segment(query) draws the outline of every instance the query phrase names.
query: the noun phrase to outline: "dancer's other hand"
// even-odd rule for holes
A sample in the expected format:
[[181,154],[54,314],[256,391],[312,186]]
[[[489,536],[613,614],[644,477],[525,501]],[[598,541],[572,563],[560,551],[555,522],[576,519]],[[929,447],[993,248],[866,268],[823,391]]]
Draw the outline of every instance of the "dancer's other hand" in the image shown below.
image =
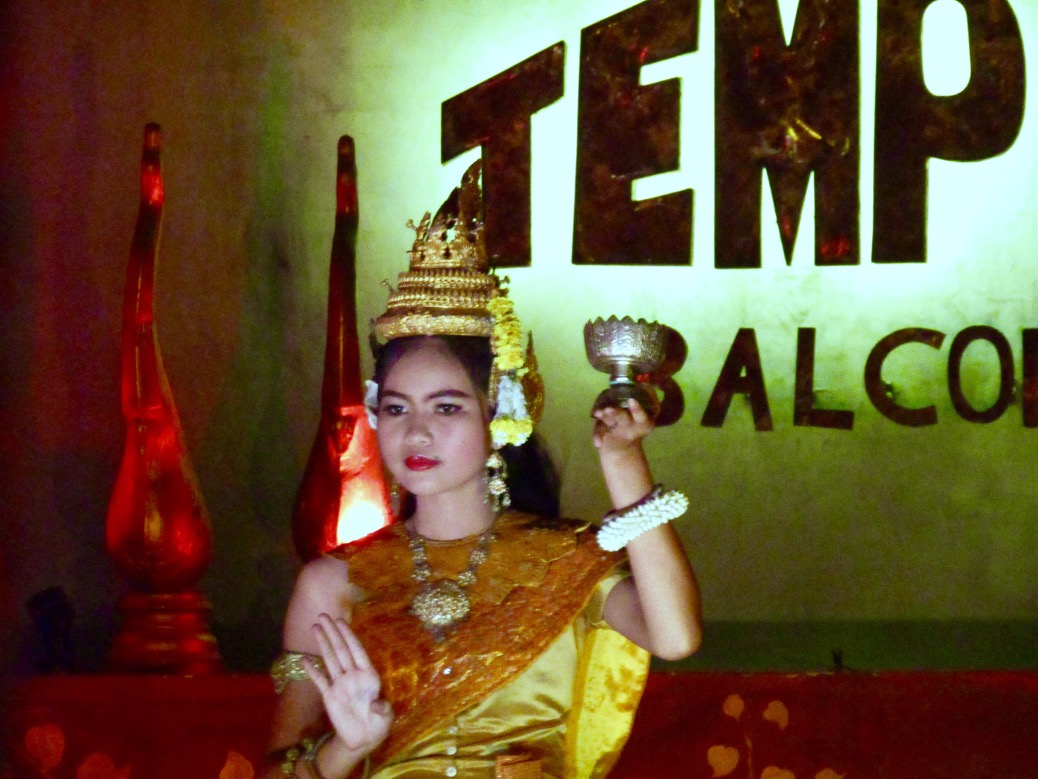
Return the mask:
[[594,410],[592,416],[596,419],[593,435],[594,445],[602,451],[621,451],[637,445],[654,429],[654,420],[636,400],[628,399],[624,407],[608,406]]

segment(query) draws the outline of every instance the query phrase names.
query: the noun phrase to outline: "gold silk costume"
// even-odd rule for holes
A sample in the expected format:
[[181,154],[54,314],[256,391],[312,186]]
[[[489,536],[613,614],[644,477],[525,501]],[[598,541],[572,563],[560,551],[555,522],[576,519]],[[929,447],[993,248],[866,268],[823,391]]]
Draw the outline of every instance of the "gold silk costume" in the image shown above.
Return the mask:
[[[490,553],[469,593],[473,611],[440,643],[436,643],[409,609],[417,590],[405,529],[398,524],[328,553],[348,562],[350,582],[366,592],[365,599],[348,607],[352,625],[380,673],[383,696],[392,703],[396,718],[388,738],[372,756],[370,776],[379,779],[410,779],[433,776],[490,779],[497,756],[522,752],[542,761],[543,778],[603,777],[617,758],[628,733],[647,673],[648,654],[610,629],[600,619],[609,590],[624,577],[621,555],[601,551],[585,524],[506,511],[496,522]],[[430,563],[439,576],[455,577],[464,570],[476,536],[456,541],[425,541]]]
[[[647,675],[649,655],[603,623],[603,608],[613,586],[626,577],[624,554],[604,551],[587,524],[506,511],[497,517],[491,532],[452,541],[414,540],[399,522],[327,553],[347,562],[350,585],[364,596],[341,605],[382,680],[382,696],[391,703],[395,717],[387,738],[350,777],[375,779],[489,779],[498,775],[526,779],[598,779],[608,774],[627,738]],[[523,349],[522,330],[502,279],[489,272],[479,183],[480,161],[467,168],[462,180],[433,217],[427,213],[417,228],[408,271],[400,274],[385,311],[371,323],[375,344],[411,336],[473,336],[488,339],[493,358],[486,395],[494,412],[488,428],[494,449],[527,441],[543,405],[543,388],[530,342]],[[274,666],[276,683],[306,677],[297,655],[291,652]],[[505,485],[493,455],[488,460],[487,489],[497,506],[508,508],[495,484]],[[289,773],[298,767],[294,758],[284,763]]]

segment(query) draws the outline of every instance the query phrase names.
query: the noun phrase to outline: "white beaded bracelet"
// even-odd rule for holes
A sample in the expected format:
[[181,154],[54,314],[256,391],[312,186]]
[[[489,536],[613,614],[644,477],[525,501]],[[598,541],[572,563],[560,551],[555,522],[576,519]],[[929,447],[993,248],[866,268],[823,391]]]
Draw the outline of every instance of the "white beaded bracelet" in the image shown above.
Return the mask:
[[680,516],[687,511],[689,504],[688,498],[683,494],[675,490],[663,490],[662,485],[656,485],[648,495],[630,506],[606,514],[604,524],[598,529],[597,538],[599,546],[605,551],[617,551],[625,546],[630,541],[648,531]]

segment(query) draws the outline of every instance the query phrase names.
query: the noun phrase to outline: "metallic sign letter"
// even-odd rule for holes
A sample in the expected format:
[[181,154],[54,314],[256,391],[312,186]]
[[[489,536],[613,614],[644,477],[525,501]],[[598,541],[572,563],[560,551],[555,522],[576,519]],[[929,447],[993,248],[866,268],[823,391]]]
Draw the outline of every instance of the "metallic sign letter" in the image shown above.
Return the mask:
[[1024,106],[1025,70],[1022,39],[1015,15],[1006,0],[960,0],[968,18],[971,79],[965,90],[953,96],[935,97],[924,86],[921,58],[922,17],[932,0],[880,0],[877,60],[873,263],[926,262],[927,161],[930,157],[958,161],[976,161],[996,156],[1011,147],[1021,126]]
[[730,350],[701,420],[701,425],[705,427],[722,427],[735,392],[744,394],[750,402],[756,431],[769,431],[773,428],[758,348],[754,330],[750,328],[740,328]]
[[[1006,337],[996,329],[989,326],[978,325],[965,328],[954,337],[950,350],[948,365],[948,380],[951,399],[954,407],[959,416],[968,421],[980,423],[987,423],[995,421],[1006,411],[1013,397],[1014,365],[1012,350]],[[961,361],[966,348],[976,340],[986,340],[996,349],[1000,366],[1000,385],[998,398],[991,407],[980,412],[971,405],[962,390],[961,375]]]
[[790,45],[786,45],[776,0],[715,0],[716,52],[715,143],[717,190],[715,204],[715,263],[717,268],[756,268],[761,266],[761,169],[767,170],[786,262],[790,264],[809,178],[814,173],[815,265],[851,265],[859,263],[859,107],[858,0],[833,0],[799,3]]
[[1022,400],[1023,422],[1025,427],[1033,428],[1038,427],[1038,329],[1032,328],[1023,329],[1023,381]]
[[796,366],[796,378],[794,402],[794,425],[850,430],[853,428],[854,413],[850,411],[815,408],[814,400],[813,378],[814,374],[815,328],[799,328],[798,335]]
[[691,263],[692,190],[686,190],[632,203],[632,180],[678,168],[680,82],[675,78],[643,86],[638,81],[642,66],[696,50],[699,0],[648,0],[582,30],[573,264],[686,265]]
[[882,379],[882,368],[887,356],[897,348],[907,343],[914,342],[922,343],[939,350],[945,336],[942,332],[921,328],[905,328],[885,336],[874,346],[866,362],[864,378],[866,391],[875,408],[885,416],[900,425],[916,427],[932,425],[937,422],[937,412],[933,405],[916,409],[904,407],[895,402],[892,391],[893,387],[884,383]]
[[564,44],[559,42],[507,70],[444,102],[441,113],[441,161],[446,162],[469,149],[482,144],[484,205],[487,251],[492,265],[499,267],[529,266],[531,262],[530,234],[531,121],[532,114],[559,99],[563,93]]

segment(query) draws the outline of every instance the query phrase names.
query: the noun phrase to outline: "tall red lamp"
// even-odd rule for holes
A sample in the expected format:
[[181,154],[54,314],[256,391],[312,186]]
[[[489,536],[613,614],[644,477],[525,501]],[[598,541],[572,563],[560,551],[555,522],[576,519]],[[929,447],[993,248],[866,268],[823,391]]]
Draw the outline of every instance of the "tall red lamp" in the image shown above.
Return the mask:
[[131,247],[124,297],[121,348],[121,407],[125,422],[125,446],[106,517],[106,548],[116,568],[132,589],[117,604],[122,621],[108,656],[110,671],[185,674],[213,673],[223,669],[217,645],[207,625],[212,606],[196,587],[210,561],[213,532],[185,446],[179,420],[162,362],[155,328],[154,299],[155,271],[164,194],[160,163],[162,128],[152,123],[145,127],[141,169],[141,196],[135,233]]
[[367,420],[361,387],[355,292],[356,285],[355,248],[359,218],[354,143],[350,136],[342,136],[338,144],[336,215],[330,265],[327,334],[321,400],[321,414],[316,436],[297,495],[292,524],[294,544],[303,561],[313,559],[339,544],[368,535],[391,521],[383,473],[374,432]]

